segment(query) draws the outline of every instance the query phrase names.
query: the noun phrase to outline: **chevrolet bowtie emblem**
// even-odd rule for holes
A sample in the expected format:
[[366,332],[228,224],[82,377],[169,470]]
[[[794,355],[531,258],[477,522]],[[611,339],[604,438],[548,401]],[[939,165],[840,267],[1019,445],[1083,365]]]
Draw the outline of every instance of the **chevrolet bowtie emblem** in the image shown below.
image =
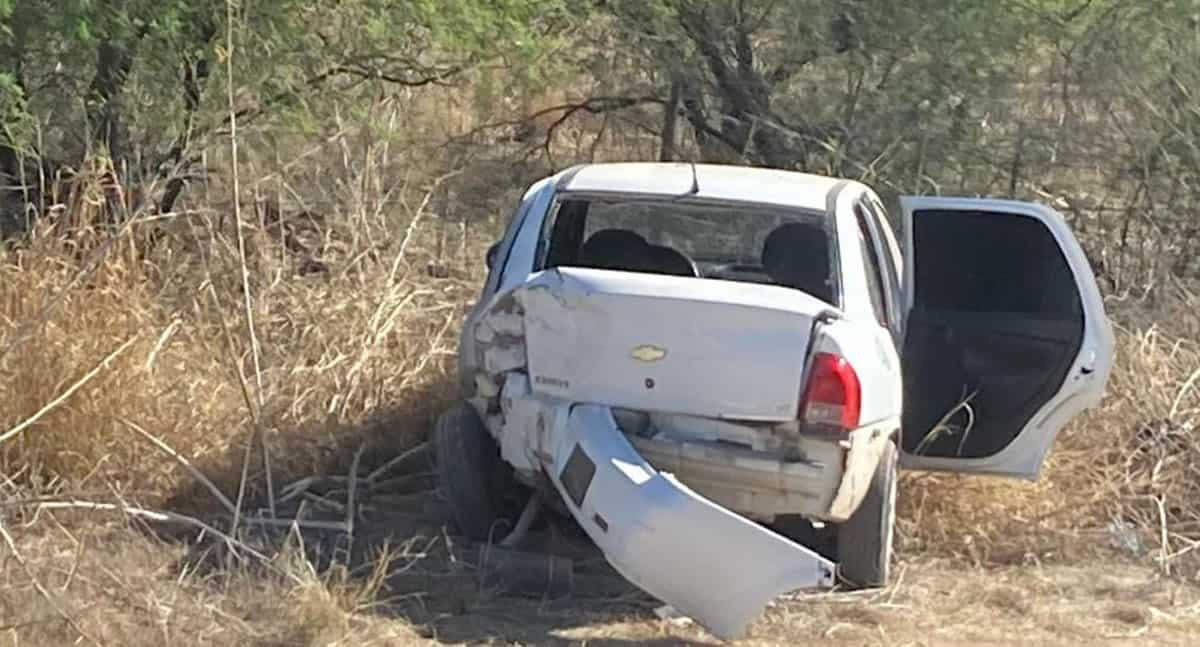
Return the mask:
[[631,353],[631,357],[636,360],[644,362],[655,362],[664,358],[667,353],[666,349],[661,348],[651,345],[641,345],[632,349]]

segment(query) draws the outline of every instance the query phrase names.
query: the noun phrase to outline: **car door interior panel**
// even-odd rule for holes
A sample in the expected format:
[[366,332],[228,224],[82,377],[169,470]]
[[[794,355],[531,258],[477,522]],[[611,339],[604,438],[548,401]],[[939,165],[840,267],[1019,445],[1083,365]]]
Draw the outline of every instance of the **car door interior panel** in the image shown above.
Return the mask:
[[904,449],[911,454],[941,457],[980,458],[994,455],[1008,446],[1041,408],[1061,389],[1084,341],[1084,313],[1075,277],[1051,229],[1035,218],[987,212],[932,210],[913,213],[914,295],[903,348],[905,396],[904,428],[922,432],[905,434]]

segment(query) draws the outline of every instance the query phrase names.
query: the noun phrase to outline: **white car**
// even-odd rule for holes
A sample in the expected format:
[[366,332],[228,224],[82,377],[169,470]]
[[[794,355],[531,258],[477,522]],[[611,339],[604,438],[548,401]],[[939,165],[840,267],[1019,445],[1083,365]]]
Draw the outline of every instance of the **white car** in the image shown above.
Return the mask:
[[725,637],[736,636],[770,599],[784,591],[832,585],[836,574],[853,586],[879,586],[888,582],[898,467],[1035,479],[1057,433],[1070,419],[1100,400],[1112,363],[1113,337],[1089,262],[1059,213],[1038,204],[987,199],[904,197],[898,242],[878,196],[860,182],[768,169],[677,163],[623,163],[576,166],[530,187],[500,241],[488,253],[489,276],[461,337],[459,355],[463,403],[440,418],[435,434],[443,488],[463,532],[486,539],[500,514],[498,472],[510,473],[527,486],[553,492],[624,577]]

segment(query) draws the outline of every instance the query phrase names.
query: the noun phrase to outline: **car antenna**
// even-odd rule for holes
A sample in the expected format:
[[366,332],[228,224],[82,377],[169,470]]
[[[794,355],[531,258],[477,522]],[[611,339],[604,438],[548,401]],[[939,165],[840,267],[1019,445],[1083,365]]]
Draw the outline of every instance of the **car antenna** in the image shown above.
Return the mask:
[[674,200],[682,199],[690,196],[697,195],[700,191],[696,166],[695,162],[689,161],[692,178],[692,183],[690,188],[686,192],[674,196]]

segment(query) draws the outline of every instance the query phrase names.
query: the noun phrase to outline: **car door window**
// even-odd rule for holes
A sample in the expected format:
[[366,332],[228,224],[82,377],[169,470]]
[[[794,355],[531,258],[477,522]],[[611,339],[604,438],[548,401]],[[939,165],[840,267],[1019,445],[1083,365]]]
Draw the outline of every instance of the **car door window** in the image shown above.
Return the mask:
[[858,235],[864,263],[869,295],[876,318],[879,324],[884,327],[891,328],[885,294],[884,282],[878,254],[871,233],[866,212],[862,205],[858,204],[855,208]]
[[875,243],[875,248],[878,252],[885,300],[890,327],[897,341],[902,333],[904,315],[900,273],[901,259],[899,248],[892,231],[892,226],[882,205],[873,195],[862,203],[867,216],[867,222]]
[[503,235],[496,245],[496,255],[488,272],[481,295],[483,300],[496,292],[502,281],[511,251],[511,247],[518,231],[530,206],[531,199],[523,199],[518,205],[509,219]]

